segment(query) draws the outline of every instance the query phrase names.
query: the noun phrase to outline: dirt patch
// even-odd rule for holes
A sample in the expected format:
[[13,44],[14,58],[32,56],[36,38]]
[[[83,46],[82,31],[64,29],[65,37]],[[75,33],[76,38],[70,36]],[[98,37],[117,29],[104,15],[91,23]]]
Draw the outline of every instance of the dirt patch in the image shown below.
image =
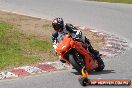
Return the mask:
[[23,30],[21,31],[27,34],[34,34],[34,35],[39,37],[42,38],[48,38],[46,37],[50,38],[51,37],[52,29],[51,24],[50,26],[50,21],[43,19],[30,17],[28,16],[19,15],[11,13],[5,12],[0,11],[0,21],[2,21],[15,25],[15,27],[21,30]]

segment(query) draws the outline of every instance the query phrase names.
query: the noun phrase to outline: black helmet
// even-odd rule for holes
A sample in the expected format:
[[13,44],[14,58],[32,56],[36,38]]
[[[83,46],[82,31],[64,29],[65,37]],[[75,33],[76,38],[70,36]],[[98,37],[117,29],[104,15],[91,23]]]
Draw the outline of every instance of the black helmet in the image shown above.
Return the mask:
[[61,32],[62,31],[64,26],[64,22],[62,18],[56,18],[52,21],[52,25],[55,31]]

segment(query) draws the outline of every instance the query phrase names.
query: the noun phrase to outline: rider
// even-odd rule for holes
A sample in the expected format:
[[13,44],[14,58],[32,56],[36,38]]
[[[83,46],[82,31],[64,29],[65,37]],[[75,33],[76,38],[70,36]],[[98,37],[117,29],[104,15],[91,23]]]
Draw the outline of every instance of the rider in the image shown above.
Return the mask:
[[[97,58],[99,57],[99,52],[96,50],[94,50],[90,43],[89,39],[88,39],[84,36],[81,34],[83,33],[71,24],[64,24],[64,22],[62,18],[56,18],[52,21],[52,25],[55,31],[52,33],[52,41],[54,49],[56,48],[56,46],[57,42],[61,41],[65,35],[65,34],[70,33],[73,38],[75,39],[79,39],[79,40],[87,45],[89,52]],[[62,59],[61,61],[63,62]]]

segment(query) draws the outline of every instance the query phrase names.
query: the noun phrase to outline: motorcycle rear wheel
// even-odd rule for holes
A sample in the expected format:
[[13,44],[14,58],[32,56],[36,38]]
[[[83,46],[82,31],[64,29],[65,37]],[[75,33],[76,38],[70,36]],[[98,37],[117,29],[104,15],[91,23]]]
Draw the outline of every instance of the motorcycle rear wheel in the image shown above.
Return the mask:
[[98,67],[94,70],[98,72],[100,71],[104,71],[103,70],[105,66],[103,61],[100,57],[97,61],[98,63]]

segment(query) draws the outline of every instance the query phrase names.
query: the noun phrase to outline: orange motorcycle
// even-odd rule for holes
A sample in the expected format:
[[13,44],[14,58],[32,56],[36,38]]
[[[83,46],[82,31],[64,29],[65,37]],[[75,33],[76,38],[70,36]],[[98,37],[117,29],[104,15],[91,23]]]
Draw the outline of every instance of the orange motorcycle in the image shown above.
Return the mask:
[[91,54],[86,46],[87,45],[82,42],[80,42],[80,41],[73,38],[72,37],[70,34],[66,34],[62,40],[58,43],[57,42],[57,46],[56,50],[57,54],[61,56],[64,61],[66,61],[66,62],[71,64],[78,72],[82,74],[82,69],[84,68],[88,71],[101,71],[103,70],[105,66],[103,60],[100,58],[96,59],[98,58],[96,58]]

